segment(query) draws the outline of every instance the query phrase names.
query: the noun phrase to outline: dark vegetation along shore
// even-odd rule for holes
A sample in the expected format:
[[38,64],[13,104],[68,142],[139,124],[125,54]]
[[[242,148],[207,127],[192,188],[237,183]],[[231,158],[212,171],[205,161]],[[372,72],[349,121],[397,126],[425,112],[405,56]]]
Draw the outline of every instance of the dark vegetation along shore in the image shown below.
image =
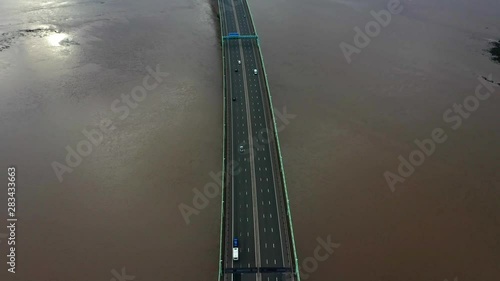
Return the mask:
[[492,60],[498,63],[500,63],[500,39],[499,41],[490,43],[492,46],[489,51],[492,57]]

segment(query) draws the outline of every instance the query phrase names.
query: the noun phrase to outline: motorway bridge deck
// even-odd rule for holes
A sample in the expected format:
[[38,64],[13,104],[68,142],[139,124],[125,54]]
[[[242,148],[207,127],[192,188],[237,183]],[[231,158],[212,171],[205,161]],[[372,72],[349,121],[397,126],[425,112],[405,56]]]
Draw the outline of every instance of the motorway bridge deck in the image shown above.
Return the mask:
[[[269,90],[258,39],[248,5],[245,0],[219,0],[219,14],[221,26],[223,66],[224,100],[224,158],[222,219],[221,230],[221,246],[219,280],[262,280],[267,281],[300,280],[294,243],[293,233],[284,173],[280,153],[279,143]],[[239,260],[233,260],[233,238],[238,238]]]

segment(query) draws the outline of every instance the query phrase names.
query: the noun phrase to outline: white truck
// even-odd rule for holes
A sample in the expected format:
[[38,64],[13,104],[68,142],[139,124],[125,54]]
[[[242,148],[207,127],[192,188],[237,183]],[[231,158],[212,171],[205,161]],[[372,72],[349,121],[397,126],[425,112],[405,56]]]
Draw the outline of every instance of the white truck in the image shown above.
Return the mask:
[[235,238],[233,240],[233,259],[234,261],[238,261],[239,259],[239,253],[238,244],[238,240],[239,239]]

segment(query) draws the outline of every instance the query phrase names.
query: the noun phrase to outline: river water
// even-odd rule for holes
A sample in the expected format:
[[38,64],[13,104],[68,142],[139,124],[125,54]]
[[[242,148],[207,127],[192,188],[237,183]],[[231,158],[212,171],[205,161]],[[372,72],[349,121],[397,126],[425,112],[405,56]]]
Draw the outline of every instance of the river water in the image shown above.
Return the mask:
[[[280,137],[287,176],[299,259],[305,280],[441,281],[446,279],[496,281],[500,275],[500,204],[500,131],[499,100],[500,64],[493,62],[488,53],[490,42],[500,39],[500,2],[492,0],[463,1],[406,0],[363,49],[355,46],[355,26],[363,30],[373,18],[370,11],[388,10],[386,0],[278,0],[274,1],[250,0],[261,43],[276,109],[294,116],[281,123]],[[24,1],[4,0],[0,1],[0,160],[4,169],[13,164],[17,169],[16,275],[0,270],[0,280],[41,281],[111,280],[122,271],[136,280],[215,280],[217,273],[220,210],[219,197],[193,203],[197,190],[201,191],[221,169],[222,111],[222,87],[218,24],[211,1],[181,0]],[[418,148],[414,141],[434,138],[432,131],[442,129],[441,139],[410,175],[400,175],[398,165]],[[453,105],[473,100],[477,85],[482,85],[482,92],[494,91],[463,116],[453,111]],[[314,258],[319,238],[339,244],[324,262]],[[130,101],[131,94],[145,88],[144,79],[156,84],[143,92],[140,101]],[[343,42],[359,49],[347,60],[339,46]],[[0,262],[6,265],[7,241],[0,235]],[[195,214],[182,217],[181,206],[198,207]],[[389,184],[383,173],[392,175],[400,180]],[[94,132],[95,145],[81,132]],[[6,206],[2,203],[1,218],[6,221]],[[7,192],[1,192],[0,201],[7,202]],[[477,78],[491,75],[492,83]],[[115,128],[104,132],[101,126]]]

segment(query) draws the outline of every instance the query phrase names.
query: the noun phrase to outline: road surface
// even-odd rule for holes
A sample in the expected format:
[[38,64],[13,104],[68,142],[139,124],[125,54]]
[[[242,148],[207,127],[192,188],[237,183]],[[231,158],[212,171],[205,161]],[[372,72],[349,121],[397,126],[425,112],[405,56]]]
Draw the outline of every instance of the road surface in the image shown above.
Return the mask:
[[[256,39],[225,40],[223,44],[225,60],[225,65],[228,124],[228,162],[235,161],[235,172],[228,176],[230,199],[226,207],[231,209],[231,217],[225,239],[226,247],[225,268],[251,269],[260,268],[290,268],[291,255],[287,246],[287,228],[281,184],[276,151],[272,149],[274,144],[271,113],[268,102],[263,68],[260,64],[258,45]],[[221,0],[222,36],[235,32],[241,35],[256,35],[246,4],[240,0]],[[285,280],[283,273],[272,272],[259,274],[253,273],[233,274],[233,280]],[[233,261],[231,245],[233,236],[239,238],[239,261]],[[231,280],[230,273],[226,279]]]

